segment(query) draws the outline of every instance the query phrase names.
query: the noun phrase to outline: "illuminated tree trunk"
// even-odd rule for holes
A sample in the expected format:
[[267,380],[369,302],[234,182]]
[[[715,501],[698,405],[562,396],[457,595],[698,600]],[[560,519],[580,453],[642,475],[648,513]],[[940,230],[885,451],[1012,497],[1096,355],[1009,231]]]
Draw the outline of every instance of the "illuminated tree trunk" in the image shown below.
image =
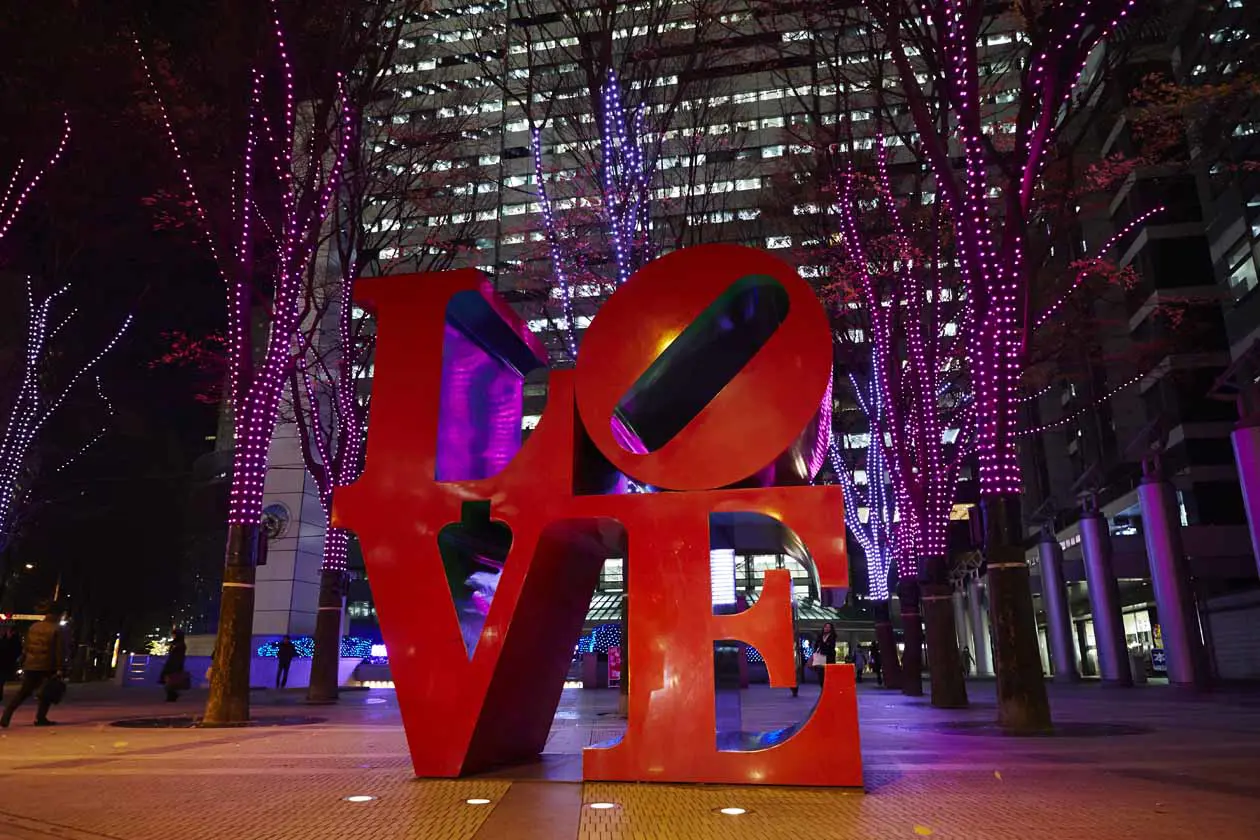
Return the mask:
[[968,705],[965,676],[957,641],[958,635],[953,602],[953,588],[948,579],[948,562],[944,556],[934,556],[921,560],[922,577],[920,581],[927,646],[930,653],[929,661],[932,706],[943,708],[962,708]]
[[349,538],[348,531],[327,526],[322,567],[318,612],[314,642],[314,651],[307,700],[311,703],[332,703],[337,701],[342,617],[344,613],[347,585],[346,561]]

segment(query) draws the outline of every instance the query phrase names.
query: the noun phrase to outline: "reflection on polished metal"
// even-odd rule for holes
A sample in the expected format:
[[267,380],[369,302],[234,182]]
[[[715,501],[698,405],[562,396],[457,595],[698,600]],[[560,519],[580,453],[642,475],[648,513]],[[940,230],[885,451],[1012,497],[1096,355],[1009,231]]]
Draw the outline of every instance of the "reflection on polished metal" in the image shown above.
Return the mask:
[[[538,755],[545,743],[581,623],[605,557],[628,554],[628,723],[620,743],[585,751],[586,779],[841,786],[862,785],[853,669],[831,664],[814,714],[793,733],[776,733],[742,750],[718,749],[713,643],[727,638],[754,646],[765,659],[772,687],[796,684],[790,572],[769,570],[758,603],[739,614],[715,615],[710,600],[710,517],[757,514],[779,521],[786,537],[807,546],[821,586],[843,589],[848,578],[840,489],[807,484],[822,463],[830,424],[831,340],[827,318],[809,286],[786,264],[755,250],[733,246],[704,246],[673,253],[641,269],[606,302],[586,335],[576,370],[552,372],[546,413],[525,445],[519,445],[521,378],[546,357],[539,343],[475,270],[380,278],[360,282],[358,301],[377,315],[376,373],[364,476],[334,498],[334,522],[358,533],[371,577],[415,771],[420,776],[457,776]],[[620,494],[627,478],[668,492]],[[466,644],[464,612],[479,612],[479,631]],[[747,324],[757,347],[737,335]],[[461,581],[471,561],[479,571]]]
[[1169,682],[1175,685],[1198,686],[1206,682],[1202,644],[1181,535],[1177,500],[1173,486],[1163,478],[1154,459],[1149,459],[1143,464],[1144,475],[1138,489],[1138,494],[1147,554],[1164,647]]
[[974,650],[966,615],[966,607],[964,590],[955,588],[952,597],[952,604],[959,650],[966,649],[971,652],[974,660]]
[[1100,675],[1103,682],[1123,686],[1133,686],[1133,678],[1120,605],[1119,586],[1112,569],[1112,550],[1107,521],[1096,509],[1093,499],[1087,499],[1079,523],[1082,550],[1091,609]]
[[1243,498],[1253,550],[1253,555],[1260,572],[1260,414],[1251,414],[1238,423],[1231,435],[1236,461],[1236,466]]
[[1042,593],[1047,619],[1047,633],[1053,665],[1055,682],[1077,682],[1080,678],[1076,657],[1070,608],[1063,572],[1063,551],[1052,530],[1044,531],[1038,546],[1038,554]]
[[976,675],[981,676],[990,676],[994,674],[992,666],[990,637],[988,627],[987,607],[984,596],[984,585],[978,576],[973,575],[968,578],[967,587],[971,620],[970,624],[974,646],[972,651],[975,661]]

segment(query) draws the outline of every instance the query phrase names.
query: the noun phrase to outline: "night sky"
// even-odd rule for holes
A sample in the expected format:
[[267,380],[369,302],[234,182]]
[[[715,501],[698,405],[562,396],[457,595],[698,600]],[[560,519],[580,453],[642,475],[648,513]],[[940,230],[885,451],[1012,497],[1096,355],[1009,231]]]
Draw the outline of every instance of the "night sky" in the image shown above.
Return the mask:
[[[26,610],[53,591],[59,574],[79,631],[102,638],[140,633],[170,609],[182,572],[193,463],[212,449],[217,409],[195,399],[202,375],[197,370],[158,364],[175,332],[198,337],[222,329],[223,294],[204,246],[183,231],[155,230],[155,213],[142,199],[179,188],[178,174],[166,140],[140,107],[140,75],[127,32],[133,31],[156,51],[187,57],[196,68],[211,3],[54,3],[7,3],[0,15],[0,174],[6,179],[19,158],[45,159],[60,139],[63,113],[69,115],[73,131],[67,153],[41,184],[0,251],[0,383],[9,384],[25,326],[24,274],[43,295],[68,283],[67,306],[80,312],[58,341],[58,353],[45,375],[61,382],[99,349],[129,314],[135,321],[118,348],[96,369],[117,412],[105,437],[69,468],[38,483],[35,512],[14,547],[9,568],[16,570],[0,598],[0,612]],[[84,381],[46,434],[41,452],[47,463],[58,464],[109,420],[89,381]],[[221,146],[231,131],[231,120],[190,120],[185,127],[198,153]],[[215,87],[190,85],[206,92],[207,113],[231,113],[214,102]],[[7,417],[9,390],[0,395],[0,411]]]

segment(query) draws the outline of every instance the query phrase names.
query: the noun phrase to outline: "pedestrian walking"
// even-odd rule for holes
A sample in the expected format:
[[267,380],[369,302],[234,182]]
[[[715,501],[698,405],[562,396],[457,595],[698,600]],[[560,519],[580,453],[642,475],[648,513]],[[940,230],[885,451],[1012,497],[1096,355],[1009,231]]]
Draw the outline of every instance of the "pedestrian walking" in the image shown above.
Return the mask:
[[882,660],[878,645],[877,643],[872,643],[870,647],[869,660],[871,669],[876,678],[878,687],[883,685],[882,674]]
[[960,657],[963,670],[964,677],[971,674],[974,661],[973,656],[967,646],[963,646]]
[[276,688],[287,688],[287,682],[292,661],[297,655],[297,649],[287,634],[279,645],[277,652],[278,666],[276,682]]
[[55,700],[59,699],[57,688],[62,686],[61,677],[65,659],[65,644],[61,624],[64,612],[52,604],[45,601],[37,608],[46,617],[31,626],[27,633],[24,646],[23,678],[18,691],[6,706],[0,720],[0,728],[7,728],[16,709],[29,698],[38,693],[38,703],[35,721],[36,726],[51,726],[56,724],[47,717],[49,709]]
[[3,698],[5,684],[16,679],[22,652],[22,645],[21,640],[12,625],[5,627],[0,637],[0,699]]
[[824,685],[825,675],[825,665],[836,663],[836,645],[837,641],[834,627],[831,622],[826,622],[815,641],[814,650],[811,663],[817,674],[820,686]]
[[867,662],[865,653],[863,649],[859,644],[854,647],[853,662],[855,670],[855,679],[857,683],[861,683]]
[[175,702],[178,698],[179,692],[191,689],[191,677],[186,668],[186,657],[187,649],[184,632],[176,627],[172,634],[172,640],[166,661],[161,672],[159,680],[165,688],[167,702]]

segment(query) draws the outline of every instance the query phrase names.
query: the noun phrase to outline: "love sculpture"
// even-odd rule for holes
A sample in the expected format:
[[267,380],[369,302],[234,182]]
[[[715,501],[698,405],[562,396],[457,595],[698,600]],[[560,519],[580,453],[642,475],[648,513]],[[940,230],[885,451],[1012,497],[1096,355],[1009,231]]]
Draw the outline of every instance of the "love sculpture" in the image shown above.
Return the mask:
[[[840,488],[808,485],[823,456],[830,424],[831,340],[827,318],[808,285],[789,267],[759,250],[712,244],[675,252],[641,268],[606,301],[586,334],[575,369],[551,372],[547,409],[532,436],[520,444],[523,378],[547,362],[539,342],[475,269],[361,280],[356,297],[376,318],[375,378],[364,474],[334,498],[334,523],[357,532],[371,581],[416,775],[451,778],[538,756],[546,742],[574,648],[605,557],[627,557],[628,724],[620,743],[584,750],[583,778],[597,780],[853,786],[862,785],[854,678],[850,665],[827,665],[825,687],[811,717],[789,736],[752,750],[723,750],[716,736],[714,642],[738,639],[762,652],[773,687],[791,687],[796,679],[790,572],[768,570],[759,601],[741,613],[714,615],[710,584],[711,516],[761,513],[807,546],[822,587],[848,585]],[[729,337],[743,330],[764,333],[760,346],[742,356]],[[660,491],[626,494],[626,477]],[[466,615],[485,610],[484,626],[469,632]],[[459,589],[466,577],[476,591]]]

